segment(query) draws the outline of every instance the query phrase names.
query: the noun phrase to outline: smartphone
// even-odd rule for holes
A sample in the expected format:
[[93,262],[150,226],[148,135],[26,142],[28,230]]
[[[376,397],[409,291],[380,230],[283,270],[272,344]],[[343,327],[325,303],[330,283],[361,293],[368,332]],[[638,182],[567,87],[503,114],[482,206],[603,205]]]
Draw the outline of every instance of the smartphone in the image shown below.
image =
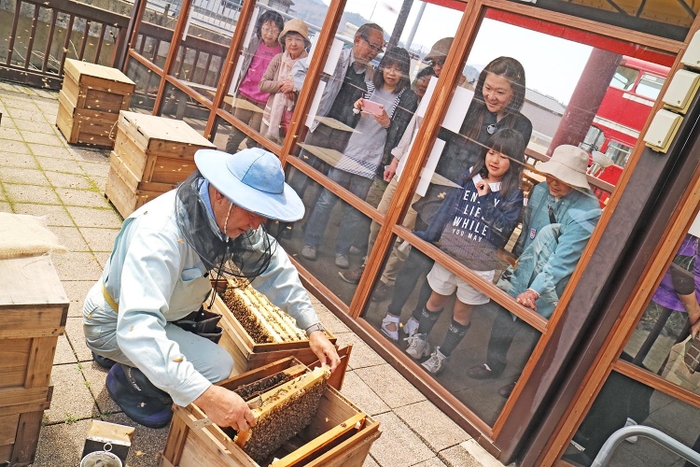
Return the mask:
[[365,99],[363,100],[362,109],[363,111],[377,116],[381,115],[384,109],[384,105]]

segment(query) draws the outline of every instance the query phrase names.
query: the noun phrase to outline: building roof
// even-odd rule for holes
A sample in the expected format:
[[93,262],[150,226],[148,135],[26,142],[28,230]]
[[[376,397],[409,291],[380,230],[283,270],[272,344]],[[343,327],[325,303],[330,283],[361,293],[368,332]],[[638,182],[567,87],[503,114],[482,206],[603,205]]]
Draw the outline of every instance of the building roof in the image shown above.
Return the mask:
[[566,106],[553,97],[545,95],[535,90],[526,88],[525,100],[533,104],[560,115],[564,113]]

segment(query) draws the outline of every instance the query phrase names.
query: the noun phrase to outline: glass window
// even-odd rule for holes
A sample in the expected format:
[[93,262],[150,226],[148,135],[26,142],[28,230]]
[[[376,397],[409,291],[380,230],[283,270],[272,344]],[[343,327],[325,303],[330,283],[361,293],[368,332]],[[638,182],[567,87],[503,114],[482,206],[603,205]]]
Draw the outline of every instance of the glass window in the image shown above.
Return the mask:
[[638,70],[630,68],[623,66],[619,66],[613,76],[611,81],[610,86],[620,89],[625,90],[631,90],[633,87],[639,74]]
[[638,94],[655,100],[658,96],[665,81],[665,78],[646,73],[642,75],[635,91],[637,95]]
[[[303,116],[306,134],[297,138],[299,151],[288,174],[288,181],[303,198],[307,208],[307,216],[303,221],[287,228],[290,239],[283,243],[308,269],[348,304],[363,273],[363,257],[370,252],[380,226],[370,220],[366,213],[377,207],[381,214],[385,213],[394,190],[385,171],[404,135],[408,132],[408,143],[417,125],[413,115],[431,77],[440,73],[462,14],[433,4],[415,4],[403,31],[394,31],[398,12],[378,3],[374,16],[376,23],[361,25],[346,24],[337,31],[309,115]],[[296,87],[300,88],[309,77],[302,62],[294,71]],[[363,3],[352,0],[346,3],[345,13],[364,12]],[[311,170],[331,181],[327,186],[320,186],[305,174]],[[343,200],[361,200],[362,211]],[[426,8],[422,15],[417,15],[420,6]],[[392,36],[396,38],[393,44],[387,43]]]
[[[604,443],[617,429],[638,424],[652,427],[659,430],[696,451],[700,450],[700,427],[697,422],[700,416],[699,409],[633,379],[613,371],[594,402],[563,456],[563,460],[578,466],[590,466]],[[608,465],[619,467],[657,467],[662,465],[684,467],[694,466],[654,441],[643,436],[636,436],[627,439],[615,449]]]
[[127,65],[126,75],[135,82],[135,90],[130,103],[130,108],[143,110],[148,113],[152,113],[155,103],[155,99],[161,79],[159,75],[137,61],[130,58]]
[[625,166],[632,151],[631,147],[615,141],[611,141],[608,145],[606,152],[606,156],[607,156],[612,160],[614,164],[624,167]]
[[[243,125],[258,133],[264,138],[277,144],[281,143],[285,136],[296,104],[298,92],[291,77],[293,67],[296,62],[307,57],[312,44],[316,40],[319,30],[323,17],[311,20],[304,19],[304,15],[301,11],[298,17],[292,16],[298,14],[290,10],[292,5],[280,2],[269,3],[257,3],[247,29],[242,52],[238,59],[232,81],[221,107],[234,117],[237,125]],[[234,152],[243,147],[252,147],[257,145],[256,141],[235,125],[230,127],[225,151]],[[320,7],[325,15],[325,5]]]
[[177,0],[174,2],[163,2],[151,0],[147,0],[144,14],[141,22],[138,27],[138,31],[137,42],[134,48],[135,51],[162,69],[164,66],[170,47],[175,26],[179,16],[180,7],[181,1]]
[[[575,37],[541,21],[531,23],[517,16],[486,11],[464,67],[480,71],[470,83],[456,88],[434,145],[428,154],[409,154],[422,160],[423,169],[409,209],[401,222],[427,244],[408,245],[406,241],[391,250],[364,316],[485,421],[492,423],[500,413],[539,337],[544,321],[552,316],[600,218],[607,194],[610,179],[597,179],[589,174],[589,167],[595,162],[618,176],[606,155],[590,146],[605,143],[605,131],[593,126],[616,74],[624,57],[639,47],[620,41],[618,50],[599,49],[600,37],[576,33],[580,43],[550,34],[553,30],[566,37]],[[549,50],[546,60],[534,50]],[[413,334],[406,343],[399,339]]]

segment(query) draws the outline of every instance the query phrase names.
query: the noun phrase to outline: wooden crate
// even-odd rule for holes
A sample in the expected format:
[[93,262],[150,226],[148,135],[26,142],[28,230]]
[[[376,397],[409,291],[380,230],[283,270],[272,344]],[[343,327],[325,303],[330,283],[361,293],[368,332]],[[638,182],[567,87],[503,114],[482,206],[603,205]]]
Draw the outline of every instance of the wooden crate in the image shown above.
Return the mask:
[[[259,344],[255,342],[228,308],[218,294],[210,310],[223,316],[219,324],[223,329],[223,334],[219,344],[229,352],[234,358],[234,374],[242,373],[262,366],[286,357],[293,356],[303,363],[309,365],[317,360],[316,355],[311,351],[308,339],[294,342],[272,343]],[[336,344],[336,338],[326,329],[326,333],[331,343]]]
[[58,336],[64,332],[68,309],[68,299],[48,256],[35,256],[24,258],[0,260],[0,318],[0,465],[24,466],[33,462],[44,410],[49,407],[52,395],[50,377]]
[[[363,426],[333,443],[322,446],[343,423],[363,412],[334,388],[329,386],[323,395],[319,409],[310,425],[299,436],[307,443],[292,453],[301,459],[296,463],[284,463],[285,467],[306,465],[312,467],[362,467],[372,444],[381,434],[378,422],[367,415]],[[185,408],[174,406],[174,414],[165,448],[159,464],[162,467],[198,467],[204,465],[214,467],[260,467],[222,429],[215,425],[211,425],[200,428],[202,420],[206,418],[203,412],[194,403]],[[234,389],[241,385],[256,381],[264,377],[293,367],[301,362],[293,358],[286,358],[252,371],[227,380],[219,384],[229,389]],[[304,458],[308,454],[312,454],[310,458]]]
[[115,126],[120,111],[129,109],[130,100],[135,88],[135,83],[117,69],[66,58],[64,69],[64,79],[59,98],[59,106],[56,125],[69,143],[109,147],[113,147]]
[[122,111],[119,115],[116,128],[114,148],[110,156],[110,167],[105,194],[122,216],[126,217],[142,205],[157,196],[174,188],[195,170],[194,157],[195,152],[200,149],[215,149],[215,146],[183,121],[126,111]]

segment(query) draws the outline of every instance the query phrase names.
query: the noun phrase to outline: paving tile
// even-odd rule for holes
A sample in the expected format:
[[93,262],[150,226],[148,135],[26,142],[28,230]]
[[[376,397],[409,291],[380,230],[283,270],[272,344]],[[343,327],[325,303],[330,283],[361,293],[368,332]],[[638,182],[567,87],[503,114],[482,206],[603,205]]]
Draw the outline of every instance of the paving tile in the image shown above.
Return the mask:
[[350,332],[350,329],[337,317],[320,302],[316,297],[311,294],[309,294],[310,299],[313,306],[325,328],[335,335],[341,333],[345,333]]
[[66,336],[76,356],[78,361],[82,362],[91,361],[93,357],[91,352],[85,343],[85,338],[83,330],[82,317],[71,317],[67,319],[65,330]]
[[71,420],[89,418],[97,414],[97,408],[90,392],[85,383],[85,379],[79,369],[78,364],[66,364],[64,365],[54,365],[52,371],[51,378],[54,385],[51,407],[44,412],[45,420],[49,423],[64,422]]
[[[14,90],[20,92],[16,92],[10,95],[3,96],[3,103],[8,113],[14,109],[20,110],[24,110],[30,108],[39,111],[35,104],[32,100],[26,93],[26,89],[18,85]],[[10,84],[9,82],[4,84]]]
[[87,433],[90,426],[90,420],[83,420],[69,424],[64,423],[42,427],[39,434],[39,438],[35,460],[31,466],[38,467],[75,466],[79,465]]
[[108,164],[111,151],[111,148],[94,147],[76,146],[70,146],[75,155],[75,158],[82,164],[96,163],[103,164]]
[[366,413],[372,416],[390,411],[389,407],[353,370],[346,373],[341,393],[359,407]]
[[106,379],[108,371],[98,365],[93,361],[81,363],[81,371],[85,379],[89,384],[89,389],[96,403],[100,413],[105,414],[121,412],[121,408],[111,399],[106,388]]
[[445,467],[446,465],[445,463],[441,461],[438,457],[434,457],[422,462],[421,462],[417,464],[412,464],[412,467]]
[[[11,140],[20,141],[23,139],[21,134],[15,128],[5,127],[0,127],[0,139],[4,139]],[[1,109],[0,113],[2,113]]]
[[107,159],[105,162],[80,162],[80,165],[85,172],[86,173],[93,178],[93,176],[107,178],[109,171],[109,163]]
[[2,145],[2,151],[4,156],[8,156],[12,155],[6,153],[19,154],[31,154],[30,150],[27,144],[23,141],[5,140]]
[[152,467],[160,464],[160,452],[163,451],[169,430],[167,426],[160,429],[153,429],[138,425],[121,412],[104,418],[106,421],[136,428],[134,434],[132,441],[132,445],[127,460],[128,467]]
[[106,193],[106,188],[107,178],[105,177],[98,177],[94,175],[90,177],[92,181],[95,185],[98,191],[102,194]]
[[60,138],[56,137],[52,137],[46,132],[38,132],[31,130],[23,130],[20,132],[24,141],[28,143],[37,143],[45,145],[54,146],[64,148],[64,142]]
[[2,190],[2,186],[0,183],[0,201],[7,201],[7,198],[3,189]]
[[81,251],[88,252],[91,250],[78,229],[74,227],[65,227],[53,226],[49,229],[59,238],[59,243],[70,251]]
[[109,206],[108,202],[101,193],[91,190],[79,190],[68,188],[56,188],[56,192],[63,203],[67,206],[80,206],[85,207],[108,208]]
[[0,179],[4,183],[11,183],[44,186],[49,187],[49,182],[47,178],[41,170],[15,167],[0,167]]
[[338,340],[338,345],[342,347],[349,344],[353,344],[353,349],[351,355],[349,365],[350,369],[356,369],[371,366],[380,365],[386,362],[381,357],[356,335],[350,332],[335,334]]
[[61,204],[58,197],[52,188],[39,186],[4,183],[4,188],[9,201],[17,203],[32,203],[56,205]]
[[[82,168],[76,160],[61,159],[57,159],[49,157],[43,157],[37,156],[36,159],[45,171],[50,171],[67,173],[71,174],[75,177],[84,175]],[[47,176],[51,180],[51,174],[47,172]],[[58,187],[62,185],[54,185]]]
[[[481,467],[485,465],[475,458],[461,445],[457,445],[439,452],[438,456],[448,467]],[[499,466],[502,467],[502,464],[498,463]],[[491,459],[495,461],[492,457]]]
[[5,212],[12,213],[13,211],[10,204],[9,203],[4,201],[0,201],[0,212]]
[[402,376],[388,364],[386,363],[380,365],[358,369],[353,371],[392,409],[425,400],[424,396]]
[[70,150],[64,147],[59,147],[43,144],[27,143],[27,145],[35,156],[52,157],[58,159],[65,159],[74,160],[74,153]]
[[26,106],[29,108],[22,108],[22,109],[14,107],[8,109],[8,115],[14,120],[23,120],[35,122],[46,123],[47,122],[42,112],[38,111],[38,107],[36,105]]
[[93,252],[93,253],[97,260],[102,270],[106,265],[108,260],[111,253],[109,252],[101,252],[97,251],[99,252]]
[[46,121],[42,118],[43,121],[37,122],[33,121],[21,120],[14,120],[15,125],[17,128],[23,135],[29,133],[41,133],[46,135],[50,135],[61,141],[56,134],[54,130],[54,124],[50,123]]
[[404,467],[422,462],[435,457],[435,455],[418,437],[411,429],[407,426],[392,412],[378,415],[374,418],[381,423],[381,429],[383,433],[373,444],[370,450],[372,457],[383,467]]
[[44,172],[45,176],[54,187],[76,189],[93,189],[93,183],[86,176],[82,175],[82,170],[77,170],[77,173],[65,173],[50,171]]
[[66,208],[78,227],[121,228],[122,220],[118,214],[112,209],[105,209],[89,208],[73,206],[67,206]]
[[28,169],[38,169],[39,167],[34,157],[27,150],[27,154],[8,153],[0,152],[0,166],[5,167],[16,167]]
[[14,212],[18,214],[27,214],[37,216],[45,216],[47,225],[50,226],[65,226],[76,227],[72,219],[69,215],[64,206],[60,205],[45,205],[21,203],[14,203]]
[[91,252],[69,252],[64,254],[55,254],[52,259],[61,280],[96,280],[101,276],[102,268]]
[[438,452],[463,442],[471,438],[467,433],[435,406],[432,402],[426,400],[420,402],[395,409],[394,413],[416,432],[433,451]]
[[95,281],[62,281],[63,287],[69,300],[69,305],[68,316],[71,317],[82,318],[83,314],[83,308],[84,300],[89,290],[95,283]]
[[370,454],[368,454],[364,462],[362,467],[381,467],[374,459]]
[[[459,446],[479,463],[471,464],[475,466],[492,467],[503,467],[503,464],[486,451],[476,440],[472,438],[466,441]],[[449,459],[451,455],[460,458],[461,452],[456,446],[440,453],[439,454],[442,458],[444,454],[445,459]],[[461,464],[453,464],[447,464],[461,467]]]
[[80,230],[83,236],[86,240],[91,250],[96,251],[111,252],[113,248],[115,239],[120,230],[116,229],[86,228],[81,228]]
[[72,348],[69,343],[65,334],[58,337],[57,345],[56,350],[54,357],[53,363],[54,365],[58,364],[77,363],[77,360]]

